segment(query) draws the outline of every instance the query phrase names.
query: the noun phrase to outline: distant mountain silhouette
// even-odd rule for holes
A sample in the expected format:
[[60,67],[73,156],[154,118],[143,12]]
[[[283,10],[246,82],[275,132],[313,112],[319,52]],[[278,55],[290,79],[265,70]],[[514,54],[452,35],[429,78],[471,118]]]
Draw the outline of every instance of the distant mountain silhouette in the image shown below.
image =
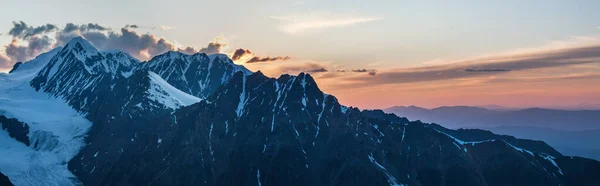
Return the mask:
[[384,109],[386,112],[393,113],[404,116],[411,120],[419,120],[426,122],[441,123],[443,126],[451,128],[475,128],[488,130],[500,134],[511,135],[520,138],[538,140],[544,141],[566,155],[573,155],[586,157],[600,160],[600,146],[597,141],[600,141],[600,110],[554,110],[550,109],[534,108],[515,110],[511,110],[511,108],[499,106],[488,106],[496,109],[463,106],[443,107],[429,109],[413,106],[398,106]]
[[540,140],[544,141],[565,155],[574,156],[579,156],[591,158],[598,160],[600,160],[600,144],[598,143],[600,140],[600,130],[592,130],[570,131],[536,127],[518,126],[507,126],[505,127],[481,128],[483,129],[492,131],[498,134],[504,134],[526,139]]
[[420,120],[424,122],[442,123],[446,127],[452,128],[469,127],[481,127],[518,126],[527,126],[547,128],[551,128],[561,130],[577,130],[600,129],[600,110],[559,110],[539,108],[532,108],[516,110],[492,110],[478,107],[462,106],[447,106],[431,109],[427,109],[415,106],[396,106],[390,108],[384,109],[384,111],[406,117],[410,120]]

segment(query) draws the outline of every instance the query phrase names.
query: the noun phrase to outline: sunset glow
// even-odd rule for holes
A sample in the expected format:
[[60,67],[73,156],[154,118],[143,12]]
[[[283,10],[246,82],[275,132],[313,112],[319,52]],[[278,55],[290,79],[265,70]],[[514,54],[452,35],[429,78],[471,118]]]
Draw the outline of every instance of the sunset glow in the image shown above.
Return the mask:
[[[30,60],[35,56],[63,44],[65,40],[80,34],[101,50],[122,50],[143,61],[169,50],[173,50],[191,54],[196,52],[223,53],[233,58],[237,50],[239,55],[232,60],[254,71],[260,71],[272,77],[307,72],[316,78],[321,89],[338,97],[342,103],[363,108],[383,108],[395,105],[418,105],[426,107],[449,105],[475,105],[490,104],[517,107],[577,107],[581,105],[600,105],[600,89],[596,87],[600,82],[600,30],[597,23],[588,18],[600,15],[594,8],[599,4],[590,0],[577,3],[556,2],[530,15],[513,9],[525,10],[533,1],[514,8],[513,2],[495,3],[472,2],[467,6],[457,6],[446,2],[430,3],[425,2],[349,3],[341,9],[336,1],[326,2],[309,1],[295,2],[282,1],[246,5],[243,9],[226,2],[212,2],[203,7],[230,7],[228,11],[208,10],[192,14],[184,9],[201,5],[189,2],[173,4],[189,4],[176,10],[172,6],[151,1],[134,10],[112,11],[121,8],[104,5],[109,3],[79,5],[58,15],[40,5],[18,10],[22,20],[6,20],[0,26],[0,42],[4,43],[0,55],[0,71],[8,72],[14,63]],[[16,34],[10,30],[18,27],[47,29],[35,35]],[[90,9],[90,15],[80,15],[81,19],[65,21],[61,15],[79,14],[78,9]],[[88,23],[86,17],[97,14],[107,14]],[[0,16],[8,18],[17,8],[1,12]],[[68,25],[86,25],[67,33]],[[7,3],[6,7],[18,7],[22,4],[16,1]],[[145,10],[163,10],[160,16]],[[34,17],[47,17],[47,22],[40,22]],[[468,11],[476,11],[478,16],[469,16]],[[249,9],[257,10],[251,14],[243,13]],[[119,19],[118,16],[126,16],[128,20]],[[578,12],[566,16],[565,12]],[[490,12],[507,12],[501,15]],[[546,23],[538,20],[554,20]]]

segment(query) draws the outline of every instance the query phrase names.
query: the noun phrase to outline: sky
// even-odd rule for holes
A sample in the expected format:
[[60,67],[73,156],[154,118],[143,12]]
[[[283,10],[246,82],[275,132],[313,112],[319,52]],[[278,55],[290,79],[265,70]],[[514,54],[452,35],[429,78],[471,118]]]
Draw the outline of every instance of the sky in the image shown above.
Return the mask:
[[478,1],[474,0],[386,1],[305,1],[261,0],[251,1],[115,0],[93,1],[59,0],[34,0],[24,1],[4,0],[0,14],[0,62],[0,71],[8,71],[16,61],[28,61],[41,53],[63,44],[70,38],[81,35],[101,50],[123,50],[142,60],[147,60],[154,56],[172,49],[187,53],[199,52],[228,54],[236,62],[254,71],[259,70],[274,78],[284,73],[296,74],[302,72],[311,73],[323,91],[336,96],[343,104],[365,108],[383,108],[399,105],[414,105],[430,108],[448,105],[500,105],[510,107],[538,107],[559,108],[600,107],[600,10],[600,1],[582,0]]

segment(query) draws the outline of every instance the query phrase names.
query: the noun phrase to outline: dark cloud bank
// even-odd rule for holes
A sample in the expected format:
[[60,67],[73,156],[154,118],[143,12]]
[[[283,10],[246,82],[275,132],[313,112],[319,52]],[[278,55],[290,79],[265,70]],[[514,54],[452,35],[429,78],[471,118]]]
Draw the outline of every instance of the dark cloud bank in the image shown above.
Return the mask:
[[268,57],[263,57],[255,56],[255,54],[251,51],[247,49],[245,49],[239,48],[234,51],[232,55],[232,60],[237,60],[241,59],[246,56],[253,56],[248,60],[244,62],[249,63],[254,63],[265,62],[282,61],[291,59],[291,57],[287,56],[283,57],[283,56],[272,57],[266,56]]
[[75,37],[81,36],[88,40],[96,47],[101,50],[120,50],[126,52],[139,59],[146,60],[154,56],[171,50],[191,54],[200,52],[210,54],[219,53],[225,44],[217,42],[211,42],[204,48],[197,49],[191,46],[187,46],[180,48],[167,40],[148,33],[144,34],[138,33],[132,29],[139,28],[139,25],[127,25],[123,28],[117,30],[113,30],[108,27],[94,23],[82,24],[69,23],[61,28],[53,24],[47,24],[39,26],[31,26],[22,21],[17,22],[13,22],[13,26],[7,34],[12,36],[12,42],[4,46],[5,56],[0,54],[0,68],[9,68],[15,63],[30,60],[40,54],[52,48],[63,45]]

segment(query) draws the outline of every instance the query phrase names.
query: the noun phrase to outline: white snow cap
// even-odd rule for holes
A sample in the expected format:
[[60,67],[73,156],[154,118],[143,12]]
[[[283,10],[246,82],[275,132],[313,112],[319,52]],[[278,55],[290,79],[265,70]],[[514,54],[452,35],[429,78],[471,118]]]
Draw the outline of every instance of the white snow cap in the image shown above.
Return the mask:
[[93,56],[98,55],[98,51],[93,45],[83,38],[84,37],[79,36],[74,38],[66,44],[65,48],[71,50],[76,54],[78,58],[80,57],[84,57],[83,59],[85,59],[85,57],[90,57]]

